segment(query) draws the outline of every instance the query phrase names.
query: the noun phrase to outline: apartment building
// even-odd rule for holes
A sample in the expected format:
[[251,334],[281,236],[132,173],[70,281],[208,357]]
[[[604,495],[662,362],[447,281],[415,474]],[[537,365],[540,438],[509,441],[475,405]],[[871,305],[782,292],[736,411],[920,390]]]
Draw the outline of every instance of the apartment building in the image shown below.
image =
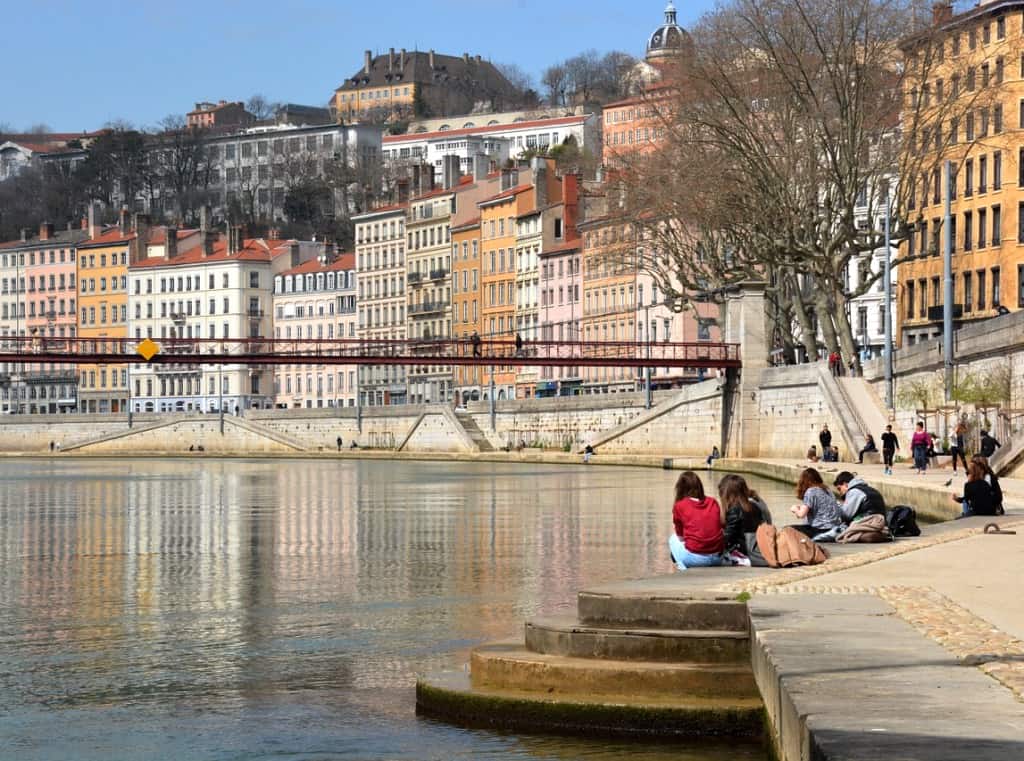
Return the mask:
[[[581,340],[582,300],[582,242],[577,235],[573,237],[571,226],[566,239],[543,247],[539,253],[540,329],[540,341],[577,342]],[[582,383],[581,370],[578,366],[541,366],[535,388],[535,395],[541,397],[578,395]]]
[[[478,214],[460,222],[458,212],[453,219],[451,233],[452,243],[452,336],[469,345],[473,334],[482,335],[480,303],[480,219],[475,205],[463,204],[463,219],[473,213]],[[478,365],[458,365],[454,371],[455,394],[461,404],[481,400],[483,391],[482,386],[483,368]]]
[[[321,256],[284,271],[274,277],[273,311],[274,315],[274,338],[286,341],[290,339],[333,341],[356,339],[356,286],[355,255],[351,253],[336,254],[328,248]],[[282,408],[316,408],[353,407],[357,397],[356,365],[279,365],[274,367],[274,393],[276,406]],[[335,347],[329,344],[324,347],[329,351]]]
[[[53,224],[43,223],[34,238],[23,230],[22,239],[0,245],[0,335],[30,337],[34,348],[42,349],[49,338],[77,337],[76,307],[77,303],[76,267],[77,245],[89,235],[86,229],[55,230]],[[77,408],[77,374],[73,365],[58,363],[10,364],[0,368],[0,407],[6,412],[37,414],[72,412]]]
[[[954,16],[952,4],[935,5],[931,30],[906,40],[901,46],[912,74],[931,52],[930,81],[908,76],[904,95],[908,109],[923,102],[926,121],[920,133],[934,135],[937,127],[949,138],[936,147],[933,142],[908,136],[906,151],[930,151],[932,168],[914,184],[908,205],[913,224],[911,232],[900,245],[897,303],[898,338],[909,345],[941,334],[945,299],[943,281],[944,209],[948,194],[951,205],[955,319],[958,325],[985,319],[1005,309],[1015,311],[1024,305],[1024,60],[1024,2],[987,1]],[[942,168],[946,161],[952,162],[954,180],[947,194]],[[928,111],[933,102],[944,105]]]
[[[243,239],[239,228],[234,228],[225,236],[217,236],[207,230],[198,244],[185,251],[178,250],[176,236],[168,234],[163,244],[148,244],[145,257],[129,265],[129,335],[139,341],[148,337],[161,344],[164,357],[179,351],[205,350],[244,356],[247,341],[271,336],[273,276],[320,254],[323,244],[285,240]],[[168,362],[131,366],[129,377],[134,412],[185,412],[189,411],[238,413],[250,408],[270,408],[274,401],[272,371],[266,366],[235,362],[218,365],[194,365]],[[189,339],[216,339],[216,344],[189,343]]]
[[[407,202],[376,209],[354,216],[358,322],[356,335],[361,339],[406,339],[406,299],[405,230]],[[400,365],[377,365],[358,367],[359,406],[377,406],[408,403],[406,368]]]

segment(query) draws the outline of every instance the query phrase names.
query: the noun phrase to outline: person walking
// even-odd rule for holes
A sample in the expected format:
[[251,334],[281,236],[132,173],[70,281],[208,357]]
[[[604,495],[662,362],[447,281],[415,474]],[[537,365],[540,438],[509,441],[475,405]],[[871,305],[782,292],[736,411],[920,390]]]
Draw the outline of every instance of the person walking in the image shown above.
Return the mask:
[[957,473],[957,464],[958,456],[962,463],[965,474],[967,469],[967,462],[965,456],[965,441],[966,427],[962,421],[955,426],[952,442],[951,449],[953,472]]
[[828,362],[830,372],[833,377],[837,377],[840,375],[841,359],[839,353],[836,351],[829,353]]
[[517,332],[515,335],[515,352],[516,356],[522,356],[523,340],[521,335]]
[[342,448],[343,441],[341,435],[336,438],[337,451],[340,452]]
[[991,458],[997,448],[1001,448],[1001,443],[992,436],[990,434],[987,430],[981,430],[980,434],[981,438],[980,443],[980,449],[979,453],[986,458]]
[[682,571],[695,567],[720,565],[724,548],[723,516],[720,505],[714,498],[706,497],[700,477],[691,471],[684,471],[679,477],[675,486],[675,500],[672,514],[674,530],[669,539],[669,547],[672,558],[678,569]]
[[886,430],[881,436],[884,467],[884,475],[892,475],[892,469],[895,453],[899,448],[899,443],[897,437],[892,431],[892,424],[886,426]]
[[823,453],[829,450],[831,446],[832,436],[827,424],[822,426],[822,428],[819,434],[819,441]]
[[472,346],[472,355],[475,357],[481,357],[481,339],[477,331],[475,329],[469,338]]
[[924,427],[924,423],[919,421],[916,425],[916,429],[912,437],[911,443],[911,447],[914,459],[914,464],[918,475],[924,474],[927,468],[928,462],[927,454],[930,444],[930,438]]

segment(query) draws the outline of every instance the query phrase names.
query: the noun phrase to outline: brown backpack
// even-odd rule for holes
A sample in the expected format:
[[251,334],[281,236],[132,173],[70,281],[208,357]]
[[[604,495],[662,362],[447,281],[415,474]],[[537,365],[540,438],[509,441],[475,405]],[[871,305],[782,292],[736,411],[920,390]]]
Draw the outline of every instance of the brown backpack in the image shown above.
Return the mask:
[[824,562],[829,557],[824,549],[795,528],[785,527],[778,529],[768,524],[761,524],[757,530],[757,539],[758,547],[769,566],[775,568],[819,564]]

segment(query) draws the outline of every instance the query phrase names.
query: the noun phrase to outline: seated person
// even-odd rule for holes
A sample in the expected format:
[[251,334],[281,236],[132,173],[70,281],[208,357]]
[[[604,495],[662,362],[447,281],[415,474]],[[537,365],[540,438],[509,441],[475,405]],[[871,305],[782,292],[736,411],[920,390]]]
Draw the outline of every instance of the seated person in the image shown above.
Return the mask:
[[[981,467],[985,474],[985,479],[992,489],[995,503],[995,510],[997,515],[1001,515],[1006,514],[1003,505],[1003,495],[999,481],[996,475],[989,465],[987,458],[981,455],[974,455],[971,461],[976,463]],[[59,451],[60,444],[58,443],[57,447]]]
[[974,515],[996,515],[996,502],[993,488],[985,479],[985,473],[982,467],[972,460],[968,466],[967,479],[962,496],[953,495],[953,500],[962,505],[962,513],[960,517],[966,517]]
[[844,518],[847,523],[858,520],[873,514],[886,515],[886,508],[884,499],[878,491],[869,485],[861,478],[847,471],[838,473],[834,481],[834,485],[843,499],[840,508]]
[[713,446],[712,451],[706,460],[707,467],[710,468],[712,465],[713,461],[720,458],[720,454],[719,450],[717,446]]
[[811,462],[818,462],[819,458],[816,445],[812,445],[808,450],[807,455],[807,459]]
[[720,505],[714,498],[706,497],[700,477],[691,471],[684,471],[678,478],[675,488],[675,501],[672,514],[674,530],[669,539],[670,554],[678,569],[683,571],[691,567],[720,565],[724,548],[724,537]]
[[865,453],[872,452],[877,452],[878,450],[872,435],[868,434],[866,438],[865,447],[858,453],[858,463],[863,465],[863,457]]
[[841,509],[830,491],[826,488],[819,472],[813,468],[807,468],[801,473],[796,490],[797,496],[802,500],[801,504],[792,506],[791,511],[796,518],[806,520],[806,524],[797,524],[793,527],[813,539],[837,535],[845,525]]
[[718,486],[720,502],[725,510],[725,547],[730,559],[743,565],[768,566],[757,546],[756,535],[757,528],[763,523],[772,524],[772,519],[769,509],[757,493],[750,489],[743,477],[735,474],[729,474],[722,478]]

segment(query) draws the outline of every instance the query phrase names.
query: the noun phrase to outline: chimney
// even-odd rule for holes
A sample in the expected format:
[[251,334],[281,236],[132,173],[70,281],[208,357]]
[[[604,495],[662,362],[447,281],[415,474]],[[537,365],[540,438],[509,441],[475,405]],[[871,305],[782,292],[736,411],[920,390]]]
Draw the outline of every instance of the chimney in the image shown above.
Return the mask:
[[464,52],[462,57],[465,64],[468,65],[470,62],[470,57],[468,53],[469,52]]
[[39,234],[40,241],[46,241],[52,239],[54,235],[54,227],[53,223],[47,222],[40,223]]
[[406,56],[406,49],[400,49],[399,66],[399,72],[404,73],[404,64]]
[[395,50],[393,47],[389,49],[388,64],[388,69],[389,73],[393,71],[394,68]]
[[432,71],[435,66],[435,54],[432,48],[429,52],[428,57],[429,67]]
[[476,181],[482,181],[486,179],[490,169],[490,159],[485,153],[476,153],[472,158],[472,173]]
[[289,246],[290,260],[290,267],[297,267],[301,262],[300,256],[301,252],[300,244],[296,241],[292,241]]
[[127,235],[129,222],[128,215],[128,210],[126,206],[123,206],[119,212],[119,221],[118,223],[120,232],[122,236]]
[[547,180],[548,182],[548,168],[547,163],[543,157],[536,156],[531,159],[531,166],[533,173],[533,182],[535,190],[535,208],[541,208],[549,204]]
[[478,54],[475,56],[475,60],[478,65],[483,63],[482,62],[482,56]]
[[280,228],[275,227],[271,227],[268,229],[267,238],[270,240],[276,240],[281,238],[281,232]]
[[461,174],[461,161],[459,156],[450,154],[444,156],[442,160],[442,181],[444,190],[450,190],[456,185]]
[[70,232],[71,231],[73,230],[73,222],[69,220],[66,225],[66,230]]
[[165,259],[170,260],[176,257],[178,253],[177,248],[177,228],[168,226],[165,231],[166,232],[165,245]]
[[576,237],[576,228],[579,211],[579,176],[571,173],[562,176],[564,209],[564,237],[568,240]]
[[515,187],[518,183],[518,170],[514,168],[503,168],[501,171],[501,181],[500,190],[505,191]]
[[932,24],[937,26],[951,21],[953,17],[953,4],[950,2],[937,2],[932,5]]
[[98,232],[97,225],[97,207],[95,202],[90,202],[87,210],[88,228],[88,233],[90,238],[95,238]]
[[372,61],[372,54],[370,50],[366,50],[364,53],[364,74],[369,75],[371,71]]
[[87,216],[83,216],[80,221],[80,229],[84,231],[89,231],[89,226]]
[[21,228],[20,234],[20,238],[22,242],[26,242],[28,239],[28,228]]

